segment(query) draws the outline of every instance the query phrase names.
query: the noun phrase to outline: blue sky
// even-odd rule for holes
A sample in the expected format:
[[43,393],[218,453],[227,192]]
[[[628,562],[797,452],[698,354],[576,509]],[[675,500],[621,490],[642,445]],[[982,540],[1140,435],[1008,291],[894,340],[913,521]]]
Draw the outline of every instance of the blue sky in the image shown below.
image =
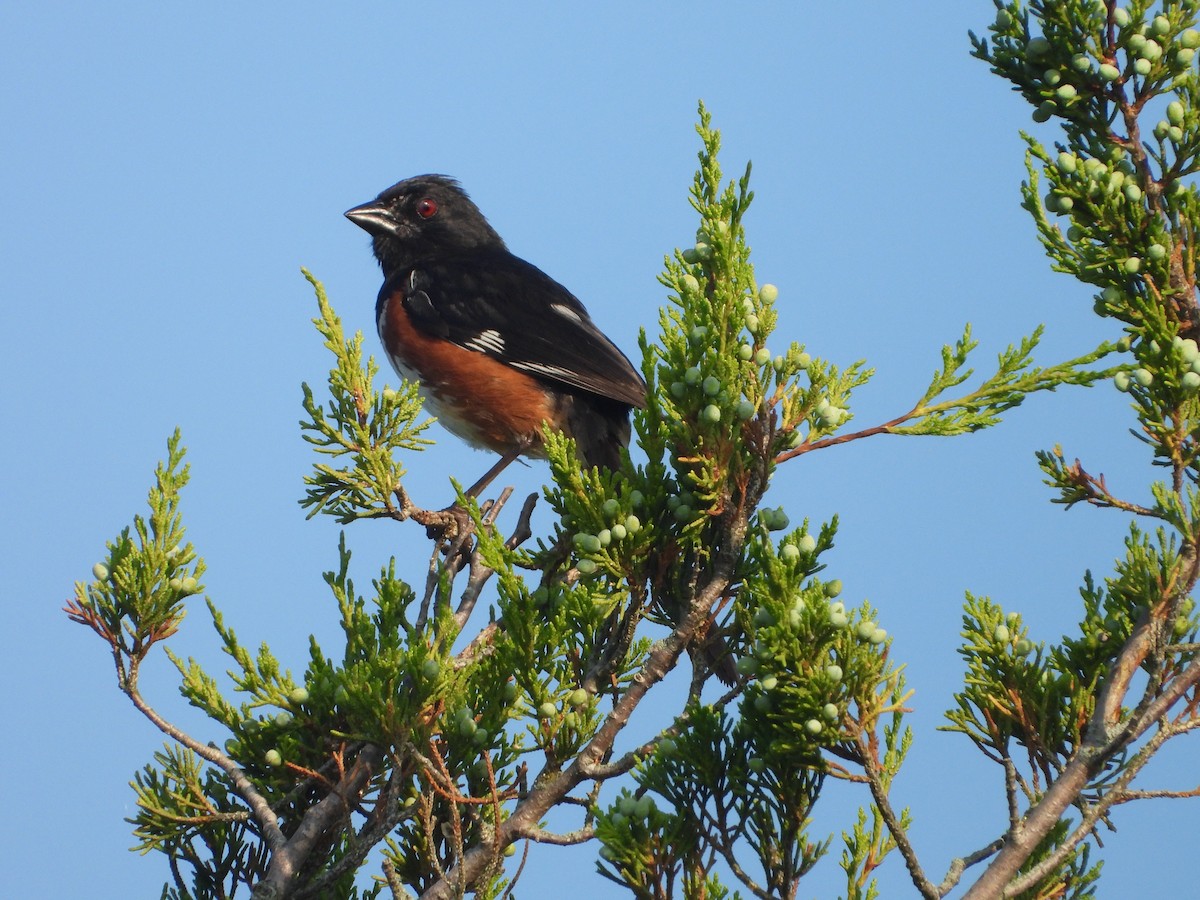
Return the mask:
[[[695,105],[702,97],[724,135],[723,167],[733,177],[752,158],[757,199],[746,222],[759,280],[780,287],[778,344],[793,340],[840,364],[864,358],[879,371],[852,408],[862,425],[908,410],[937,366],[939,349],[973,322],[983,371],[1003,347],[1044,322],[1043,364],[1078,355],[1117,332],[1093,316],[1087,290],[1050,271],[1018,202],[1025,106],[968,54],[967,29],[987,26],[991,3],[942,0],[916,5],[874,1],[852,4],[314,4],[8,4],[0,8],[0,235],[6,288],[3,381],[11,431],[1,446],[0,566],[6,574],[3,804],[11,820],[0,884],[3,896],[155,897],[167,873],[162,859],[129,854],[130,779],[162,739],[118,694],[104,646],[59,611],[111,537],[143,508],[151,473],[174,426],[182,426],[194,478],[183,499],[190,537],[208,561],[207,591],[249,645],[268,638],[283,662],[301,671],[310,632],[334,645],[336,618],[319,574],[336,562],[337,525],[304,519],[296,503],[312,457],[298,433],[301,382],[322,383],[329,363],[309,320],[316,307],[300,266],[322,279],[346,324],[376,342],[371,314],[379,278],[365,235],[340,215],[400,178],[435,170],[459,177],[509,245],[572,289],[616,342],[632,355],[639,325],[654,329],[664,292],[654,279],[667,252],[690,243],[696,226],[685,196],[696,164]],[[851,600],[871,599],[916,692],[910,723],[919,735],[894,796],[914,809],[913,839],[935,881],[952,858],[985,844],[1002,826],[1001,775],[958,736],[935,732],[962,670],[955,649],[965,589],[1024,613],[1037,638],[1055,638],[1076,621],[1082,572],[1109,573],[1128,525],[1119,515],[1051,506],[1032,453],[1057,443],[1132,496],[1143,496],[1149,471],[1119,393],[1105,386],[1034,398],[994,431],[960,439],[879,438],[808,456],[781,468],[769,501],[785,505],[794,521],[841,516],[839,543],[826,559]],[[1101,896],[1169,896],[1186,890],[1181,856],[1193,841],[1195,807],[1163,801],[1115,810]],[[593,849],[535,851],[518,896],[552,896],[569,882],[579,896],[622,896],[591,874]],[[472,480],[491,460],[438,431],[438,447],[409,461],[417,502],[447,503],[449,474]],[[417,527],[363,523],[348,532],[364,580],[391,554],[418,580],[428,547]],[[169,718],[210,737],[176,693],[174,671],[161,659],[143,675],[145,692]],[[219,671],[225,667],[205,610],[197,603],[172,648]],[[1183,747],[1173,747],[1142,779],[1143,788],[1188,788],[1196,776]],[[815,832],[839,831],[865,796],[843,788],[816,810]],[[833,897],[842,889],[835,853],[804,882],[801,896]],[[884,897],[913,895],[898,856],[879,871]],[[541,463],[509,471],[518,492],[536,490],[547,470]]]

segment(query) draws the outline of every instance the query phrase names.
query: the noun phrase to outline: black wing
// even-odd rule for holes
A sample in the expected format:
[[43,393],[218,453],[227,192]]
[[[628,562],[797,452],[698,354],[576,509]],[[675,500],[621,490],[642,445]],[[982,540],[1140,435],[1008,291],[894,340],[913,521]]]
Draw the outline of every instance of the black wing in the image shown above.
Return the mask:
[[526,373],[641,408],[645,406],[646,384],[628,359],[593,323],[581,302],[564,287],[531,264],[504,251],[476,251],[471,254],[439,257],[395,276],[403,279],[402,285],[389,280],[380,296],[389,296],[397,287],[405,294],[408,312],[418,327],[472,351],[483,353]]

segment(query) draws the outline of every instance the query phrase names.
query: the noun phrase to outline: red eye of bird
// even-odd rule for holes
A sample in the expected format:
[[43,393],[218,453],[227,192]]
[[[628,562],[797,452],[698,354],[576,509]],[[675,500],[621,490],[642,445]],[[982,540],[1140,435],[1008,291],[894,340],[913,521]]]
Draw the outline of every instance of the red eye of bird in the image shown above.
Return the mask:
[[438,205],[432,198],[423,198],[416,204],[416,211],[419,217],[426,219],[433,217],[438,212]]

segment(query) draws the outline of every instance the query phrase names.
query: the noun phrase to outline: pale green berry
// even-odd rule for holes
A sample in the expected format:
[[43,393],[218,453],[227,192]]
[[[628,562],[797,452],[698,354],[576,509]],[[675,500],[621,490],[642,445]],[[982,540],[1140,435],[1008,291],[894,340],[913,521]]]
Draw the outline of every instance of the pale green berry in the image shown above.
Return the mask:
[[188,576],[183,579],[181,586],[181,589],[184,593],[191,594],[196,592],[198,588],[198,583],[196,578],[192,576]]
[[1144,34],[1134,33],[1129,38],[1126,45],[1129,52],[1135,54],[1141,51],[1149,40]]
[[787,563],[793,563],[797,562],[800,556],[800,551],[796,545],[788,543],[781,548],[779,553],[780,559]]
[[755,334],[758,332],[760,324],[757,315],[752,314],[745,317],[745,327],[751,334]]
[[694,263],[698,260],[698,256],[693,248],[682,249],[681,256],[686,263]]
[[578,571],[583,575],[589,575],[594,573],[597,569],[597,563],[593,560],[584,558],[578,561],[577,566]]
[[281,727],[286,727],[292,720],[292,715],[288,712],[284,711],[276,714],[274,717],[274,723]]
[[741,344],[738,350],[739,359],[743,361],[749,361],[754,355],[754,349],[752,345],[748,344]]
[[1135,274],[1140,270],[1141,264],[1140,258],[1136,257],[1130,257],[1124,260],[1123,267],[1124,271],[1129,274]]
[[831,664],[825,667],[825,675],[834,683],[840,682],[843,676],[843,670],[838,664]]
[[721,380],[713,376],[708,376],[703,380],[702,387],[703,392],[708,396],[714,396],[719,393],[722,387]]
[[1154,18],[1150,24],[1150,32],[1157,35],[1165,35],[1170,31],[1171,25],[1170,21],[1165,15],[1159,15]]
[[1139,186],[1133,183],[1124,185],[1123,192],[1127,199],[1132,202],[1136,202],[1140,200],[1142,196],[1142,192]]
[[635,515],[629,515],[625,521],[625,527],[629,534],[636,534],[641,528],[640,519]]
[[689,385],[694,385],[699,383],[702,379],[702,374],[699,368],[694,366],[685,370],[683,378],[684,382]]
[[1059,171],[1064,174],[1073,174],[1077,169],[1077,157],[1073,154],[1064,151],[1060,153],[1057,159],[1056,165]]
[[846,626],[849,620],[845,613],[839,612],[831,612],[829,616],[830,624],[838,628]]
[[612,539],[618,541],[624,539],[627,535],[627,531],[626,526],[620,523],[618,523],[613,525],[610,530]]
[[713,404],[709,404],[701,411],[701,420],[709,424],[715,424],[719,422],[721,418],[721,411],[719,407]]
[[875,623],[868,619],[860,622],[856,628],[856,635],[863,641],[869,640],[876,627]]
[[1057,108],[1054,102],[1047,100],[1038,106],[1032,114],[1034,122],[1043,123],[1049,120],[1053,115]]
[[1155,61],[1161,57],[1163,52],[1161,45],[1156,40],[1148,40],[1139,52],[1140,57],[1148,60]]
[[1179,41],[1182,46],[1187,49],[1200,49],[1200,31],[1188,28],[1179,35]]
[[747,400],[741,400],[737,406],[735,412],[738,419],[745,421],[752,417],[756,411],[754,404]]
[[778,678],[774,675],[768,675],[759,681],[760,686],[766,691],[772,691],[778,686]]
[[1189,48],[1185,48],[1177,51],[1174,56],[1174,62],[1177,67],[1182,68],[1186,68],[1190,67],[1194,60],[1196,50]]
[[711,248],[709,244],[701,241],[696,243],[694,247],[694,253],[697,258],[703,260],[710,258],[711,254]]
[[1147,254],[1151,260],[1158,261],[1164,258],[1166,254],[1166,249],[1163,245],[1155,243],[1150,246],[1147,251]]
[[671,382],[670,389],[671,395],[677,399],[681,399],[685,396],[687,387],[683,382],[679,381]]
[[1106,303],[1114,304],[1123,298],[1123,293],[1115,287],[1110,286],[1103,289],[1101,296]]
[[92,569],[92,574],[97,581],[105,581],[109,578],[110,572],[108,567],[103,563],[97,562]]
[[568,698],[568,703],[575,707],[582,706],[588,702],[589,698],[588,692],[582,688],[578,688],[571,693]]
[[387,386],[381,393],[382,398],[389,403],[393,403],[397,398],[397,392],[393,389]]
[[615,498],[610,498],[605,500],[600,509],[605,517],[612,518],[620,511],[620,504]]
[[876,645],[882,644],[887,638],[888,633],[885,629],[876,627],[868,639],[869,643]]
[[587,533],[579,533],[574,536],[574,543],[583,551],[587,553],[594,553],[599,551],[601,547],[601,542],[598,536]]
[[[1170,141],[1177,144],[1182,142],[1184,135],[1182,129],[1177,126],[1173,126],[1168,129],[1168,137]],[[1180,185],[1182,182],[1176,182],[1175,185]]]
[[630,502],[632,506],[636,508],[641,507],[644,502],[644,494],[639,490],[634,489],[630,494]]
[[1017,655],[1022,656],[1028,655],[1032,651],[1033,647],[1032,643],[1026,639],[1021,638],[1014,644],[1014,651]]
[[1111,82],[1117,81],[1120,76],[1120,71],[1116,66],[1106,63],[1100,65],[1097,71],[1099,75],[1104,81]]
[[1170,102],[1167,106],[1166,111],[1168,121],[1174,125],[1180,125],[1183,123],[1185,110],[1182,104],[1178,100]]
[[758,671],[760,663],[757,659],[751,656],[746,656],[739,659],[735,665],[736,670],[743,676],[753,675]]
[[755,362],[761,366],[766,364],[771,361],[772,356],[769,350],[765,347],[758,350],[755,356]]
[[999,643],[1005,643],[1009,641],[1010,637],[1010,631],[1007,625],[1002,624],[995,627],[993,634],[993,639]]
[[1065,102],[1074,99],[1077,94],[1077,89],[1069,83],[1058,86],[1055,92],[1057,98]]
[[789,524],[789,518],[783,508],[779,507],[774,512],[771,522],[769,526],[769,530],[776,531],[785,530]]
[[802,369],[807,369],[811,363],[811,356],[806,352],[801,352],[797,358],[797,365]]
[[758,295],[760,300],[764,303],[772,303],[778,298],[778,290],[776,286],[772,284],[765,284],[760,287]]
[[546,701],[539,705],[537,712],[540,718],[545,719],[549,719],[553,718],[557,715],[558,711],[557,707],[550,701]]
[[810,719],[805,722],[804,727],[807,733],[814,736],[819,735],[822,731],[824,727],[820,721],[816,719]]
[[697,293],[700,287],[698,279],[693,275],[687,272],[681,280],[682,287],[685,291],[691,293]]
[[836,579],[826,583],[824,587],[824,592],[827,597],[833,598],[839,596],[843,589],[843,585],[841,579]]
[[816,539],[810,534],[806,533],[799,538],[798,543],[798,547],[800,551],[806,554],[812,554],[816,549]]
[[772,367],[776,372],[780,372],[784,366],[786,361],[783,355],[776,355],[772,361]]
[[1200,387],[1200,375],[1192,371],[1188,371],[1181,377],[1181,384],[1185,390],[1194,391]]
[[677,751],[677,742],[673,739],[669,737],[664,737],[657,743],[657,751],[664,756],[673,756]]
[[1051,48],[1048,39],[1038,36],[1030,39],[1026,46],[1026,50],[1028,57],[1032,59],[1043,56],[1049,52]]
[[1154,378],[1152,373],[1144,368],[1138,368],[1133,371],[1132,375],[1139,385],[1143,387],[1149,387],[1153,382]]
[[1072,56],[1071,63],[1072,68],[1081,73],[1087,72],[1091,66],[1091,59],[1085,54],[1079,53]]
[[837,706],[832,703],[826,703],[822,709],[822,713],[826,719],[832,722],[836,721],[839,717],[839,711]]
[[1057,70],[1051,69],[1045,71],[1043,74],[1043,79],[1047,85],[1052,87],[1058,85],[1061,81],[1061,75]]
[[697,325],[691,330],[690,339],[694,342],[701,342],[708,336],[708,327],[704,325]]
[[273,767],[277,767],[282,765],[283,761],[282,757],[279,751],[275,749],[267,750],[263,757],[266,764]]
[[301,704],[307,702],[309,698],[309,691],[303,687],[297,687],[290,692],[288,698],[290,703],[295,704]]
[[1130,15],[1126,9],[1122,7],[1118,7],[1113,10],[1113,22],[1119,27],[1123,28],[1129,25],[1131,20]]
[[1068,228],[1067,233],[1068,239],[1074,242],[1080,242],[1085,236],[1085,231],[1078,226],[1073,225]]
[[1152,64],[1150,60],[1143,58],[1138,58],[1134,64],[1134,69],[1136,73],[1142,76],[1148,76],[1152,70]]
[[674,511],[673,515],[678,522],[687,522],[691,520],[694,515],[692,507],[687,504],[680,504]]
[[1179,341],[1179,350],[1184,362],[1191,363],[1200,357],[1200,347],[1194,339],[1190,338],[1186,338]]

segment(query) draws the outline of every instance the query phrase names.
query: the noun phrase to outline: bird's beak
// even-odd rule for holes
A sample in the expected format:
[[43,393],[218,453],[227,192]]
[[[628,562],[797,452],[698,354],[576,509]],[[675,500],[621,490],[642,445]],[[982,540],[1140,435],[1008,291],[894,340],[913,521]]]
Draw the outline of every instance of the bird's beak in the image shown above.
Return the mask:
[[377,201],[371,201],[348,210],[344,214],[348,219],[372,235],[394,235],[397,231],[397,223],[388,209]]

